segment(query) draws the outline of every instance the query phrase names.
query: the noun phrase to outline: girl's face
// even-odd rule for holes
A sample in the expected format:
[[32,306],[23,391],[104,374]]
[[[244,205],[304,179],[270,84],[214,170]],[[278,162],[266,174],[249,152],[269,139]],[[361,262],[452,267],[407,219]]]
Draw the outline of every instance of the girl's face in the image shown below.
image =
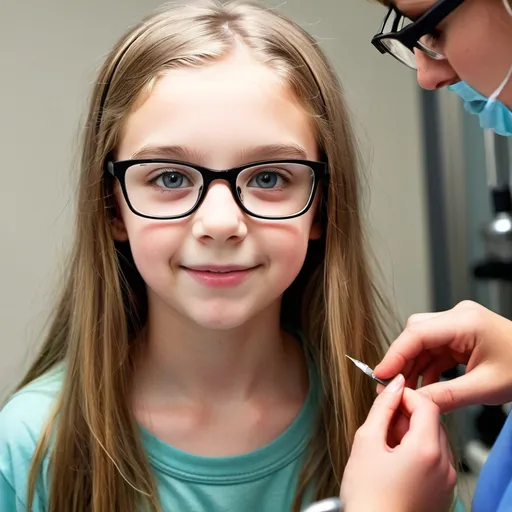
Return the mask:
[[[116,190],[121,219],[114,221],[114,232],[118,240],[128,239],[136,265],[147,286],[150,308],[173,312],[205,328],[229,329],[239,326],[268,308],[279,308],[281,295],[297,276],[304,262],[309,239],[320,237],[321,228],[315,221],[316,202],[303,216],[285,220],[263,220],[248,216],[238,208],[227,182],[213,181],[200,208],[188,217],[172,220],[151,220],[132,214],[117,185]],[[215,169],[226,169],[261,160],[296,159],[316,160],[319,156],[311,120],[273,70],[253,60],[240,48],[225,60],[199,67],[171,70],[159,79],[145,101],[127,120],[116,154],[116,160],[139,158],[164,158],[178,160]]]
[[[489,96],[498,88],[512,65],[512,18],[507,12],[502,0],[466,0],[445,18],[439,27],[440,35],[439,44],[447,61],[438,61],[430,58],[423,52],[416,50],[418,69],[417,75],[419,84],[426,89],[436,89],[463,80],[484,95]],[[395,0],[394,4],[405,15],[413,19],[422,14],[435,4],[435,0]],[[511,80],[499,98],[512,109],[512,81]]]

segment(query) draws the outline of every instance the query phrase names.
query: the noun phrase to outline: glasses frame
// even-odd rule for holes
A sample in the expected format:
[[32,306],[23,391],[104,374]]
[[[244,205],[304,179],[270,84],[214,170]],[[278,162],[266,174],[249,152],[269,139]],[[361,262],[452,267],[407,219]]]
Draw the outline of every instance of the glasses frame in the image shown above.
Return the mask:
[[[324,162],[297,159],[275,160],[267,160],[250,163],[226,170],[215,170],[178,160],[158,159],[134,159],[119,161],[108,161],[106,167],[106,173],[119,181],[124,197],[130,209],[134,214],[144,218],[159,220],[172,220],[186,217],[194,213],[202,203],[212,182],[219,180],[228,182],[229,186],[236,203],[243,212],[252,217],[270,220],[283,220],[298,217],[306,213],[312,205],[319,184],[328,174],[328,165]],[[194,169],[202,175],[203,181],[202,189],[194,206],[183,214],[179,215],[163,217],[146,215],[136,210],[130,200],[126,185],[126,173],[131,166],[142,164],[154,164],[159,163],[184,166]],[[308,166],[314,173],[314,183],[306,206],[300,211],[291,215],[276,217],[270,217],[256,214],[247,209],[238,195],[236,181],[239,174],[246,169],[269,164],[298,164]]]
[[[414,54],[414,49],[418,49],[422,51],[432,58],[438,60],[444,60],[439,57],[439,54],[430,50],[419,42],[420,38],[435,31],[437,26],[451,13],[465,1],[463,0],[440,0],[410,24],[397,32],[398,25],[402,17],[408,18],[392,4],[391,4],[387,14],[384,19],[379,33],[372,38],[371,43],[383,54],[388,53],[400,62],[413,69],[416,69],[406,63],[400,59],[385,46],[382,41],[391,39],[397,41]],[[384,30],[392,13],[396,16],[392,26],[391,32],[384,33]]]

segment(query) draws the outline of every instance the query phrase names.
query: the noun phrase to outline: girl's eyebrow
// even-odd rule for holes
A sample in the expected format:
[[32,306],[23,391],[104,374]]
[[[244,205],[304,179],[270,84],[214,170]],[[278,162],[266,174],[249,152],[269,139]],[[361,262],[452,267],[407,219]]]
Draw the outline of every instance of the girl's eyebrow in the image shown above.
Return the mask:
[[[275,158],[282,159],[309,159],[305,149],[297,144],[292,143],[290,144],[272,144],[260,145],[253,147],[245,148],[239,152],[239,157],[241,161],[246,162]],[[199,163],[205,161],[205,154],[196,149],[178,145],[169,145],[159,146],[148,144],[133,153],[130,159],[143,159],[150,158],[175,159]]]
[[305,149],[297,144],[292,143],[290,144],[275,144],[261,145],[245,149],[240,154],[242,160],[246,161],[277,158],[282,159],[286,158],[295,159],[309,159]]
[[196,150],[177,145],[171,145],[157,146],[149,144],[144,146],[131,155],[131,159],[141,159],[152,158],[156,159],[160,158],[165,159],[175,159],[187,161],[200,161],[205,156]]

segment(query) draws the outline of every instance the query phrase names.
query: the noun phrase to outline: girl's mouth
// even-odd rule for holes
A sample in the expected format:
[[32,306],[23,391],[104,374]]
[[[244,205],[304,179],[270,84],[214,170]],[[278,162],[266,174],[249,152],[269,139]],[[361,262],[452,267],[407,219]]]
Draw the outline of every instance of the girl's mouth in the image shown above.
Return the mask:
[[195,280],[205,286],[213,288],[228,288],[236,286],[242,283],[253,274],[258,267],[256,266],[251,267],[235,266],[196,266],[194,267],[181,267]]

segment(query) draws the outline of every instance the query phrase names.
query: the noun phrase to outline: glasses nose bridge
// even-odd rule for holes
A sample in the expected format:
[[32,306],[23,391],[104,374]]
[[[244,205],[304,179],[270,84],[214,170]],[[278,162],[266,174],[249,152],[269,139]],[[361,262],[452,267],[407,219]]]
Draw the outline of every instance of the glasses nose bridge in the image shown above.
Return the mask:
[[240,199],[238,196],[236,185],[237,176],[241,171],[238,169],[214,170],[212,169],[202,168],[200,169],[203,179],[203,186],[204,188],[201,199],[198,205],[198,209],[206,201],[212,185],[216,182],[222,182],[229,188],[233,200],[237,207],[240,208]]
[[220,181],[225,182],[230,190],[234,200],[238,204],[239,200],[237,192],[236,183],[238,175],[243,169],[238,168],[234,169],[216,170],[201,168],[200,171],[203,177],[203,184],[204,188],[203,195],[203,201],[206,197],[212,184],[216,181]]

